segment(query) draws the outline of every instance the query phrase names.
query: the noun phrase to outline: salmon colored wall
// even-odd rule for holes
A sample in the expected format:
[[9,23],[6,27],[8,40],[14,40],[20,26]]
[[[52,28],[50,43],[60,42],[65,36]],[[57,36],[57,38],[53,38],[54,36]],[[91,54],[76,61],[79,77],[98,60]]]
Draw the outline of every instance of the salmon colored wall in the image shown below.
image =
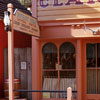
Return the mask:
[[[8,46],[7,41],[8,41],[7,38],[7,34],[5,30],[4,29],[4,25],[2,20],[0,20],[0,97],[4,96],[3,95],[3,89],[4,75],[4,48],[7,48],[7,44]],[[15,42],[14,40],[14,47],[16,48],[20,48],[31,47],[31,36],[25,35],[27,34],[22,34],[18,32],[14,32],[15,37],[14,35],[15,40],[14,38]]]
[[64,26],[49,26],[47,27],[42,27],[41,30],[41,38],[67,38],[65,37],[69,38],[67,37],[72,37],[72,35],[68,33],[71,33],[71,26],[66,26],[68,27]]
[[[77,27],[70,25],[56,25],[52,26],[54,25],[50,26],[41,26],[41,38],[88,38],[92,37],[92,38],[96,37],[100,37],[100,33],[95,35],[93,35],[93,33],[89,30],[87,29],[85,32],[84,29],[84,24],[83,24],[81,25],[79,26],[81,27]],[[96,24],[92,25],[94,24],[90,24],[86,26],[92,29],[98,29],[100,25],[100,24]],[[41,25],[43,25],[42,23]],[[49,22],[48,23],[49,25]]]
[[[37,40],[39,39],[33,36],[32,39],[32,90],[41,90],[41,71],[42,73],[41,68],[41,66],[40,63],[41,65],[40,60],[40,42]],[[40,94],[41,93],[33,92],[32,95],[32,100],[41,100],[40,97],[41,97]]]

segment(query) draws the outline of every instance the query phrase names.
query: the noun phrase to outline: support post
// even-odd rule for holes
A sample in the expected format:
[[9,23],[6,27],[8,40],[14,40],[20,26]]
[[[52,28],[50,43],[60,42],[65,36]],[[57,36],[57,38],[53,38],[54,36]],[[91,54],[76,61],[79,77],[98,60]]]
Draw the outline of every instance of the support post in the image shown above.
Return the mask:
[[82,55],[81,57],[82,53],[82,48],[81,50],[82,46],[81,40],[77,40],[77,44],[76,55],[76,79],[77,81],[76,82],[77,92],[78,90],[77,95],[77,100],[82,100]]
[[[41,76],[40,78],[41,69],[39,65],[40,60],[39,55],[39,42],[36,40],[39,38],[32,36],[32,90],[39,90],[41,86],[40,87],[41,83]],[[37,0],[32,0],[32,16],[36,18],[37,18]],[[41,96],[40,94],[42,93],[32,93],[32,100],[40,100]]]
[[13,82],[14,78],[14,37],[13,24],[13,5],[12,4],[8,4],[7,8],[8,6],[8,10],[10,13],[11,27],[11,31],[8,31],[8,67],[9,81],[9,100],[14,100],[14,90],[13,92],[14,88],[14,82],[13,84],[14,80]]
[[67,100],[72,100],[72,89],[73,88],[69,87],[67,89]]
[[[41,70],[39,64],[39,58],[40,60],[39,55],[39,43],[36,37],[32,37],[32,90],[39,90],[40,88],[41,81],[40,74],[41,73],[40,70]],[[40,93],[34,92],[32,94],[32,100],[41,100],[39,99],[40,97]],[[39,74],[39,72],[40,72],[40,73]]]

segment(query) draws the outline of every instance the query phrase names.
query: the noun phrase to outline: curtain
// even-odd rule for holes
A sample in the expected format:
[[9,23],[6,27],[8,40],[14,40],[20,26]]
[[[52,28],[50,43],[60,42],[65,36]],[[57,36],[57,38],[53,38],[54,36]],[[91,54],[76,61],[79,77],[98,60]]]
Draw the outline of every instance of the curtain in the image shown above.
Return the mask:
[[90,94],[95,94],[96,92],[96,70],[90,70],[92,69],[89,70],[88,68],[87,73],[87,93]]
[[[44,78],[43,86],[43,90],[58,90],[58,78]],[[50,93],[50,98],[57,98],[58,97],[58,93]]]
[[[65,90],[66,91],[68,87],[72,87],[72,90],[76,91],[76,79],[74,78],[61,78],[60,81],[60,90]],[[58,90],[58,78],[44,78],[43,86],[43,90]],[[50,93],[50,98],[58,98],[58,93]],[[67,94],[65,93],[60,93],[60,97],[62,98],[66,98],[67,96]],[[73,94],[73,97],[76,97],[76,94]]]

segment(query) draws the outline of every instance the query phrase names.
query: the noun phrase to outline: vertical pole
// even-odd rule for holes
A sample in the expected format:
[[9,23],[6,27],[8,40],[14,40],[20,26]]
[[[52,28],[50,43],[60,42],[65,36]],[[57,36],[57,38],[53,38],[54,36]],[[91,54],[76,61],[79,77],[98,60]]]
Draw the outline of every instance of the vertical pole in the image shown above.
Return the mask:
[[78,90],[77,95],[77,100],[82,100],[82,55],[81,57],[82,53],[81,55],[82,51],[82,48],[81,50],[82,46],[81,40],[77,40],[77,44],[76,55],[76,79],[77,81],[76,82],[77,92]]
[[8,6],[8,10],[10,13],[11,27],[11,31],[8,31],[8,67],[9,81],[9,100],[14,100],[14,90],[13,92],[14,88],[14,82],[13,84],[14,80],[13,82],[14,78],[14,37],[13,24],[13,5],[12,4],[8,4],[7,8]]
[[72,100],[72,89],[73,88],[69,87],[67,89],[67,100]]
[[[59,52],[59,48],[58,50],[58,67],[57,65],[58,69],[58,90],[60,90],[60,75],[59,64],[60,66],[59,59],[59,55],[60,57]],[[58,98],[60,98],[60,93],[58,93]]]
[[[40,67],[38,66],[39,60],[38,55],[39,57],[38,53],[39,55],[39,49],[38,51],[39,47],[38,49],[39,45],[39,44],[35,37],[32,37],[32,45],[33,43],[32,48],[32,89],[34,90],[38,90],[40,86],[39,87],[40,83],[38,83],[39,81],[39,75],[40,73],[39,74]],[[39,96],[38,94],[40,93],[34,92],[32,94],[32,100],[39,100],[38,97],[39,99],[38,95]]]
[[[39,38],[32,36],[32,89],[35,90],[39,90],[41,86],[39,85],[41,85],[40,80],[41,82],[41,78],[39,74],[41,73],[39,73],[41,70],[39,64],[40,60],[39,62],[39,42],[36,40]],[[39,1],[35,0],[32,0],[32,16],[36,18],[37,18],[37,2]],[[40,100],[40,95],[39,94],[41,93],[32,93],[32,100]]]

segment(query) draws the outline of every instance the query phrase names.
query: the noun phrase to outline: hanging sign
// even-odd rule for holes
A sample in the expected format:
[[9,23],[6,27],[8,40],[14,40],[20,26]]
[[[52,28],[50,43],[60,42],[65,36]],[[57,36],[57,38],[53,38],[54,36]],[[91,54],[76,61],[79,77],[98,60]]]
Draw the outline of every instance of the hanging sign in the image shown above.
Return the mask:
[[26,14],[18,10],[17,10],[16,14],[14,16],[14,30],[15,30],[31,35],[40,37],[38,36],[40,36],[39,27],[38,23],[36,18],[33,18],[33,17]]

